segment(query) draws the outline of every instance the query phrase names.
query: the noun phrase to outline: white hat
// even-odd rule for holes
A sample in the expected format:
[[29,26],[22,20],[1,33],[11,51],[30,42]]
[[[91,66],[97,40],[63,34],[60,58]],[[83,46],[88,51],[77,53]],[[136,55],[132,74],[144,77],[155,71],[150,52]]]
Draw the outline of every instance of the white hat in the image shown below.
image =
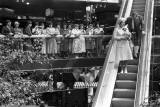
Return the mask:
[[126,20],[126,19],[122,17],[123,18],[119,18],[118,20],[118,24],[122,23],[120,22],[125,22]]
[[20,23],[17,21],[14,22],[15,26],[16,25]]

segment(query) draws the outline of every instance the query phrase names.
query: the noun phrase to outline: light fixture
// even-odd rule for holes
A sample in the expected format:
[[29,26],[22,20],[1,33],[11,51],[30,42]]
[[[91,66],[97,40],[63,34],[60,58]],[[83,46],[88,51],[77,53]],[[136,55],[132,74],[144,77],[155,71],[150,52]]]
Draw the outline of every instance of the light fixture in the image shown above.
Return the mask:
[[24,3],[26,1],[24,0],[16,0],[17,3]]
[[28,2],[26,2],[26,5],[30,5],[30,3]]
[[96,3],[95,8],[98,8],[98,4],[97,5]]
[[101,3],[100,6],[101,7],[103,7]]

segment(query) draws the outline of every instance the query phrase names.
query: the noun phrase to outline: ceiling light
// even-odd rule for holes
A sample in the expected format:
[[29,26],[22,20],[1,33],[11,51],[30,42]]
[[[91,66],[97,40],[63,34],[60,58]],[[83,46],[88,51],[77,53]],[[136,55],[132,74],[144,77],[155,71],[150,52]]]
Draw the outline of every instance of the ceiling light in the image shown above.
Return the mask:
[[26,5],[30,5],[29,1],[28,3],[27,1]]

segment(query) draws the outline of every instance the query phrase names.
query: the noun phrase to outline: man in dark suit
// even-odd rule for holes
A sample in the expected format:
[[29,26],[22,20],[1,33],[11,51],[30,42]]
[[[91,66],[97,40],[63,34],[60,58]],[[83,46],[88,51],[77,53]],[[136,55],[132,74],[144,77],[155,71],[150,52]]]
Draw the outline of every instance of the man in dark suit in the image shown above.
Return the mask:
[[11,25],[11,21],[10,20],[6,20],[6,24],[5,25],[2,29],[2,34],[8,37],[12,37],[13,35],[14,30],[13,29]]
[[[32,50],[32,47],[34,42],[32,38],[27,38],[23,40],[28,44],[24,45],[24,51]],[[27,36],[32,36],[32,31],[31,26],[32,28],[32,22],[31,21],[27,21],[27,25],[25,29],[24,30],[24,34],[29,35]]]
[[29,35],[27,36],[32,36],[32,32],[31,27],[32,27],[32,23],[33,22],[29,21],[28,20],[26,28],[24,30],[24,34]]
[[140,48],[139,48],[141,45],[141,40],[143,28],[143,20],[142,16],[138,15],[136,12],[132,12],[130,17],[128,17],[125,23],[126,23],[127,26],[128,24],[128,28],[129,30],[132,34],[132,39],[134,46],[133,52],[134,50],[133,55],[136,59],[138,57],[139,51]]

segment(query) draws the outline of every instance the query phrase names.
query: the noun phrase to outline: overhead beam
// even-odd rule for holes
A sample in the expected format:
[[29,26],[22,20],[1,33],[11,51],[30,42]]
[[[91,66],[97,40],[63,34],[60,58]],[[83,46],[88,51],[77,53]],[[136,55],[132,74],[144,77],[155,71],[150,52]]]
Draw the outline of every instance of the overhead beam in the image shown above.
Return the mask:
[[64,2],[68,2],[66,1],[71,2],[71,1],[74,2],[78,1],[83,2],[91,2],[104,3],[120,3],[120,0],[53,0],[56,2],[63,1]]

